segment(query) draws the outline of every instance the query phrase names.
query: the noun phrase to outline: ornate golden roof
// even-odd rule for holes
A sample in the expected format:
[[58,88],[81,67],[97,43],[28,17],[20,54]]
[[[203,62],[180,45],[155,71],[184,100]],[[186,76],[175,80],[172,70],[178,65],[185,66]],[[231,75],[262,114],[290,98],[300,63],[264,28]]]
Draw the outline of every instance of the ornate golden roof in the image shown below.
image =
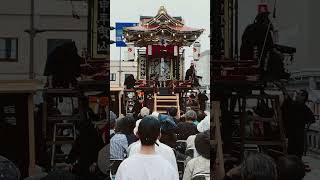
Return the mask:
[[158,10],[158,14],[167,14],[167,11],[164,6],[160,6],[160,9]]
[[133,42],[137,46],[144,46],[152,44],[158,44],[165,39],[166,43],[170,45],[186,46],[190,46],[200,36],[204,30],[202,29],[192,28],[185,26],[182,17],[171,17],[168,13],[164,6],[161,6],[156,16],[152,17],[153,16],[144,16],[140,17],[140,24],[137,26],[124,28],[124,37],[127,42]]

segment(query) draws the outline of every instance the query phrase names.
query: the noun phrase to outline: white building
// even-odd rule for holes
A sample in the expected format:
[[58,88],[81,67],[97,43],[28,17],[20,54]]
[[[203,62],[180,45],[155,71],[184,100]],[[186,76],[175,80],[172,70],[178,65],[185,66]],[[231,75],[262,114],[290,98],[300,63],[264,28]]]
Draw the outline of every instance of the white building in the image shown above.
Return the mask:
[[[88,5],[86,0],[79,0],[75,1],[65,0],[12,0],[1,3],[0,10],[0,20],[2,23],[0,30],[0,79],[24,80],[29,79],[30,67],[30,49],[33,49],[34,54],[33,59],[33,63],[34,75],[36,79],[43,80],[43,73],[48,53],[58,45],[66,41],[75,41],[80,55],[87,47],[87,23]],[[34,46],[30,48],[30,35],[25,31],[31,29],[31,19],[32,15],[31,6],[32,1],[34,1],[34,13],[33,17],[34,23],[34,29],[43,30],[44,32],[36,34],[34,40]]]
[[[125,78],[131,74],[134,75],[135,79],[137,78],[138,67],[137,62],[138,61],[127,61],[111,60],[110,63],[110,86],[113,87],[118,87],[123,88],[124,86],[124,82]],[[122,76],[121,77],[121,78],[118,77]]]
[[200,56],[199,60],[194,62],[196,67],[197,76],[201,76],[203,78],[199,80],[200,85],[205,89],[210,89],[210,50],[206,50],[200,54]]

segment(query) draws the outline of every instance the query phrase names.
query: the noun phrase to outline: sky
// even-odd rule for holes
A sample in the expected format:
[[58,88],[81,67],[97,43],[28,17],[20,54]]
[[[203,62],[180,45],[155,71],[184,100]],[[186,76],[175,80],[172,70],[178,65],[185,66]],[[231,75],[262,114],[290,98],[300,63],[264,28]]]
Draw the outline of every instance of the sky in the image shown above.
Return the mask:
[[[174,16],[181,16],[185,21],[185,25],[190,27],[197,28],[201,28],[205,29],[204,33],[197,39],[201,43],[201,47],[200,51],[203,52],[210,49],[210,40],[208,36],[210,35],[210,0],[196,0],[198,1],[190,0],[111,0],[110,7],[111,14],[110,19],[111,26],[115,26],[115,22],[139,22],[140,16],[155,16],[162,5],[166,8],[169,15]],[[115,44],[112,44],[110,50],[111,60],[120,60],[120,48],[115,46]],[[193,59],[192,55],[192,48],[188,47],[185,51],[186,55],[185,56],[187,63]],[[110,36],[111,40],[115,40],[115,31],[111,31]],[[126,48],[122,48],[122,59],[125,58],[125,52]]]

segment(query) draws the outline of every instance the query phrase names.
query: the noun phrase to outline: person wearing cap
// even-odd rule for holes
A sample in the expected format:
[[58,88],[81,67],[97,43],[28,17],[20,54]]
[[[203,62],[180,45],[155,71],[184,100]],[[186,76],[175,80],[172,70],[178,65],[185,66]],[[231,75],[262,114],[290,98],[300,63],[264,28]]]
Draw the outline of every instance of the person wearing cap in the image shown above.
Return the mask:
[[168,115],[161,114],[159,117],[159,120],[161,124],[161,135],[160,142],[164,143],[165,144],[174,149],[176,149],[177,143],[176,144],[177,139],[176,130],[177,130],[177,126],[172,117]]
[[[155,146],[155,150],[157,154],[158,154],[168,161],[176,170],[178,170],[176,158],[174,152],[172,148],[165,144],[160,142],[160,140],[161,134],[159,138],[157,141],[156,141],[159,146]],[[129,157],[139,152],[142,146],[141,142],[139,139],[138,141],[130,145],[128,149],[128,155]],[[136,122],[136,126],[134,130],[134,134],[138,137],[138,128],[141,121],[142,120],[139,120]]]
[[176,124],[178,123],[177,116],[178,118],[177,109],[176,107],[170,107],[169,109],[168,107],[167,113],[170,117],[171,116]]
[[124,160],[120,165],[117,171],[115,179],[118,180],[128,180],[132,179],[137,180],[171,180],[179,180],[179,175],[177,170],[166,160],[156,152],[155,146],[158,146],[157,140],[159,139],[160,135],[160,122],[155,118],[151,116],[146,116],[140,121],[137,134],[139,138],[141,143],[141,147],[139,151],[135,154]]
[[156,118],[157,119],[159,119],[159,115],[161,114],[155,111],[153,111],[151,115],[152,116]]
[[[205,175],[206,176],[206,180],[210,180],[210,150],[211,152],[210,145],[210,133],[209,131],[205,131],[205,132],[197,134],[195,140],[195,147],[200,156],[197,157],[190,160],[187,164],[184,172],[183,179],[184,180],[190,180],[195,176],[199,174]],[[216,153],[211,153],[214,154]]]

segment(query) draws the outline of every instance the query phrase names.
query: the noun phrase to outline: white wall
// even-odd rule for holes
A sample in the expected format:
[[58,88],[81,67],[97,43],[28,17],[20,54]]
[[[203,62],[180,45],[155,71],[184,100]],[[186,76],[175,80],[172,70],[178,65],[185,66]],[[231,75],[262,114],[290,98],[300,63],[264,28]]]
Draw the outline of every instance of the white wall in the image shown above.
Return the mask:
[[18,40],[18,62],[0,62],[0,79],[7,79],[6,77],[13,74],[17,74],[17,78],[22,78],[27,77],[28,73],[29,56],[29,38],[28,34],[23,31],[29,27],[28,18],[23,16],[1,16],[0,14],[0,22],[2,22],[2,25],[0,29],[0,37],[3,38],[17,38]]
[[[121,72],[122,70],[121,77],[121,85],[120,87],[123,87],[125,78],[125,74],[133,74],[136,80],[137,78],[137,62],[135,61],[122,61],[121,64]],[[111,77],[111,73],[116,73],[116,81],[110,81],[110,85],[114,87],[119,87],[119,69],[120,69],[119,62],[118,60],[111,60],[110,63],[110,75]]]
[[[201,81],[201,78],[199,82],[201,86],[210,86],[210,51],[206,51],[202,53],[201,54],[199,61],[197,61],[195,62],[196,66],[197,76],[201,76],[203,77]],[[189,65],[188,69],[190,67]]]
[[[25,15],[30,13],[30,0],[2,0],[1,3],[0,10],[0,14],[25,14]],[[5,1],[7,2],[4,2]]]
[[[80,54],[82,49],[87,47],[87,3],[84,1],[73,1],[73,8],[75,13],[80,16],[80,19],[76,19],[72,17],[72,6],[70,1],[60,0],[35,0],[35,13],[34,20],[35,28],[51,30],[43,33],[37,34],[34,40],[34,68],[37,79],[46,79],[42,76],[47,57],[47,39],[71,39],[75,41]],[[30,29],[30,4],[31,0],[10,0],[0,6],[0,21],[2,25],[0,29],[0,37],[13,37],[18,38],[18,62],[0,62],[0,79],[28,79],[29,67],[30,38],[28,33],[24,32],[25,30]],[[70,32],[62,31],[51,31],[56,29],[61,30],[75,30]]]
[[[35,0],[38,7],[41,7],[36,11],[38,12],[42,15],[46,14],[47,15],[65,15],[69,16],[72,15],[72,7],[70,1],[71,0]],[[84,0],[82,1],[73,1],[73,7],[75,12],[80,16],[87,16],[87,9],[88,7],[86,1],[88,1],[89,0]]]

